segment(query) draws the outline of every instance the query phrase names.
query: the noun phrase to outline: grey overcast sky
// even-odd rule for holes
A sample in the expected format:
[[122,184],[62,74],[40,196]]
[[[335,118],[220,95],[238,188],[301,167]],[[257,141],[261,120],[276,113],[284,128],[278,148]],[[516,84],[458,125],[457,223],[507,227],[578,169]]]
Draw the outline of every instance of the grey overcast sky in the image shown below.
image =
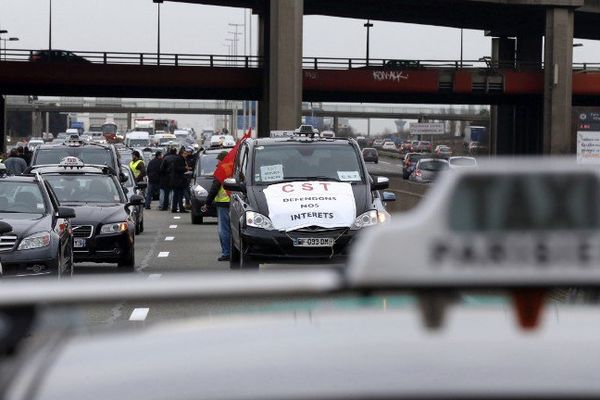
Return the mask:
[[[141,52],[156,52],[157,20],[157,6],[150,0],[53,0],[53,24],[52,47],[73,50]],[[165,53],[228,54],[224,39],[233,37],[227,32],[233,30],[227,23],[243,23],[246,10],[233,8],[175,3],[164,3],[161,7],[161,51]],[[435,59],[458,59],[460,54],[460,30],[438,27],[373,21],[375,25],[371,32],[371,58]],[[365,57],[365,29],[362,20],[309,16],[304,19],[304,56]],[[8,36],[17,36],[21,41],[11,43],[11,48],[35,49],[48,47],[48,30],[49,0],[0,0],[0,29],[9,30]],[[464,37],[464,59],[476,59],[490,54],[490,39],[484,36],[482,31],[466,30]],[[600,62],[600,43],[592,41],[578,41],[585,45],[574,49],[574,62]],[[256,17],[254,17],[254,52],[256,49]],[[243,44],[239,43],[238,53],[243,54]]]

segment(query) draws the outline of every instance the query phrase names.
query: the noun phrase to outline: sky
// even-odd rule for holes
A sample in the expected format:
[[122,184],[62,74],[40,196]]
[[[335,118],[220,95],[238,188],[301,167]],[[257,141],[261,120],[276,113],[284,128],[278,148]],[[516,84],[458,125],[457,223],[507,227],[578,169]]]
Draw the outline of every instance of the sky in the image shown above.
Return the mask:
[[[52,47],[77,51],[155,52],[157,44],[157,5],[150,0],[52,0]],[[243,9],[167,2],[161,6],[161,53],[227,54],[226,39],[234,36],[228,32],[235,30],[229,23],[243,24],[248,11]],[[460,58],[460,30],[456,29],[420,25],[373,21],[374,27],[371,31],[371,58],[384,58],[432,60],[455,60]],[[304,19],[304,57],[365,57],[366,47],[364,20],[337,18],[307,15]],[[0,0],[0,28],[10,31],[5,37],[18,37],[19,41],[10,43],[10,48],[34,49],[48,48],[49,0]],[[485,36],[483,31],[464,30],[464,60],[474,60],[490,55],[491,39]],[[576,40],[585,45],[574,49],[574,62],[600,62],[600,42]],[[253,17],[253,33],[247,35],[246,54],[256,53],[257,18]],[[372,129],[381,130],[385,127],[394,128],[393,121],[373,120]],[[361,130],[367,129],[365,121],[351,121]],[[238,54],[244,54],[244,45],[242,40],[238,48]],[[252,48],[249,43],[251,35],[253,42]]]

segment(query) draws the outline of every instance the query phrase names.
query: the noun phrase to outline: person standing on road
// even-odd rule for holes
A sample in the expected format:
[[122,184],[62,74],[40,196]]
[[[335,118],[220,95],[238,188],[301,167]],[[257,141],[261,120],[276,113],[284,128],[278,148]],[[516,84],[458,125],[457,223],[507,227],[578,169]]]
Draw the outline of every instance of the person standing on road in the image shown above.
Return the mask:
[[171,212],[176,213],[187,213],[183,205],[183,194],[186,182],[185,175],[186,170],[185,167],[185,161],[183,154],[185,150],[181,149],[179,153],[171,155],[165,159],[161,168],[166,170],[169,178],[169,184],[168,186],[173,193],[173,198],[171,208]]
[[133,174],[136,183],[142,182],[146,174],[145,164],[144,163],[139,152],[134,150],[132,153],[132,161],[130,161],[129,166]]
[[[193,172],[194,168],[193,157],[192,159],[193,149],[191,146],[188,146],[183,153],[185,164],[185,172]],[[191,207],[191,189],[190,191],[191,176],[186,176],[185,179],[186,181],[183,193],[183,197],[185,201],[185,207],[188,211]]]
[[171,192],[170,180],[169,165],[171,162],[170,160],[174,157],[176,157],[176,150],[173,148],[171,148],[168,155],[164,157],[161,163],[160,172],[160,185],[159,206],[159,210],[163,211],[167,211],[171,202],[170,199],[172,191]]
[[27,168],[27,163],[23,158],[19,156],[17,149],[11,149],[9,156],[4,162],[8,174],[19,175],[23,173]]
[[155,156],[149,163],[146,170],[148,179],[148,185],[146,193],[145,204],[145,209],[151,209],[151,203],[154,195],[158,190],[159,192],[161,175],[160,174],[160,169],[163,157],[161,151],[156,151]]
[[[206,204],[202,206],[201,211],[205,214],[208,210],[208,208],[215,204],[217,210],[218,224],[218,230],[221,247],[221,255],[218,259],[218,261],[230,261],[230,238],[231,234],[229,213],[230,199],[229,195],[224,189],[221,183],[218,179],[214,178],[206,200]],[[227,156],[228,152],[223,150],[217,157],[220,163]]]

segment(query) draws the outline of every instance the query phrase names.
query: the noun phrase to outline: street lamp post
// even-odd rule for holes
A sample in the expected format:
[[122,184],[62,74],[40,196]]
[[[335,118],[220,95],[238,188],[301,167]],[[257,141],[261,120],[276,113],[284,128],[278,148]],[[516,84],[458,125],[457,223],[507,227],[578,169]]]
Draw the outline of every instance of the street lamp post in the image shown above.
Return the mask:
[[460,33],[460,65],[462,68],[463,64],[463,49],[464,33],[464,29],[461,28]]
[[49,0],[49,34],[48,38],[49,42],[48,48],[50,57],[51,57],[52,45],[52,0]]
[[368,19],[368,22],[363,25],[367,30],[366,41],[366,63],[367,67],[369,65],[370,53],[370,30],[374,25]]
[[161,5],[163,2],[163,0],[153,0],[153,2],[157,4],[157,65],[160,65],[160,56],[161,52],[160,45],[160,39],[161,17]]

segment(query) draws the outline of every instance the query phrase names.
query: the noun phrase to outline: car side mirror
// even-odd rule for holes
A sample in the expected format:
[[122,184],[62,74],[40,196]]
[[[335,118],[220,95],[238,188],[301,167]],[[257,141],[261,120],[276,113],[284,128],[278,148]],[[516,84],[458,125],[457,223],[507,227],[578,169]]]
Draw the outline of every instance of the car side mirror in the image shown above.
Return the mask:
[[144,201],[144,199],[142,196],[138,195],[133,195],[130,197],[129,204],[128,202],[127,206],[135,206],[142,205]]
[[137,189],[142,190],[146,189],[148,185],[147,182],[142,182],[144,181],[137,183],[136,186]]
[[236,192],[241,192],[246,193],[246,188],[245,184],[237,182],[235,179],[231,178],[225,180],[223,184],[223,188],[227,191]]
[[128,179],[126,175],[122,172],[119,175],[119,179],[121,183],[123,183],[127,182]]
[[57,217],[60,218],[65,219],[76,218],[76,214],[74,209],[73,208],[63,207],[59,207],[57,213]]
[[375,178],[373,183],[371,183],[371,190],[374,191],[384,190],[389,188],[389,178],[380,176]]
[[11,232],[13,229],[13,227],[9,224],[5,222],[0,221],[0,235],[2,235]]
[[397,200],[396,195],[395,193],[391,192],[383,192],[382,197],[382,202],[394,202]]

